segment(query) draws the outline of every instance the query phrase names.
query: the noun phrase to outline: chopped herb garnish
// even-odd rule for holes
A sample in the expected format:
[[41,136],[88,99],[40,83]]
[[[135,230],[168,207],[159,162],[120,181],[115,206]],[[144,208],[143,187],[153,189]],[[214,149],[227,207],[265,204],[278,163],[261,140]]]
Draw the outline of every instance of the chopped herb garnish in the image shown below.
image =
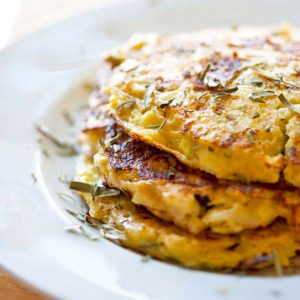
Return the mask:
[[65,110],[62,114],[64,118],[69,125],[73,126],[75,122],[74,123],[73,117],[72,117],[70,112],[66,111]]
[[42,149],[41,151],[44,156],[44,157],[49,158],[50,156],[47,150],[46,149]]
[[214,94],[213,95],[213,96],[215,99],[230,95],[231,94],[237,91],[238,89],[238,87],[234,87],[230,88],[224,88],[219,90]]
[[286,97],[281,93],[278,97],[281,103],[287,107],[291,110],[297,113],[300,113],[300,108],[297,107],[288,101]]
[[108,141],[110,142],[108,142],[111,146],[116,143],[121,136],[121,133],[119,133],[117,134]]
[[33,173],[31,173],[31,176],[34,184],[37,183],[37,179],[35,174]]
[[145,94],[144,100],[144,104],[145,108],[149,106],[150,104],[151,99],[153,92],[154,94],[155,88],[155,84],[151,84],[150,87],[149,85]]
[[69,187],[71,188],[69,189],[75,190],[79,192],[89,193],[91,194],[93,199],[96,197],[111,197],[115,196],[120,195],[120,190],[115,189],[111,188],[106,188],[108,187],[102,186],[94,185],[82,182],[75,181],[71,181]]
[[160,131],[165,124],[166,124],[167,120],[165,120],[167,119],[163,120],[161,124],[158,125],[148,126],[147,129],[157,129],[157,131]]
[[[85,210],[79,211],[75,211],[65,208],[66,213],[67,212],[74,217],[79,221],[87,225],[92,227],[98,231],[100,235],[101,236],[107,238],[111,240],[121,240],[125,238],[125,236],[123,232],[115,228],[111,225],[102,223],[91,218]],[[82,226],[83,230],[87,229],[86,228]],[[84,232],[80,232],[85,235]],[[86,235],[86,237],[88,237],[89,238],[90,237]]]
[[67,226],[66,225],[65,230],[71,233],[73,233],[80,234],[93,241],[99,240],[100,236],[96,234],[95,234],[80,224],[72,224],[74,225]]
[[261,116],[260,115],[257,111],[256,113],[253,114],[252,118],[255,119]]
[[274,246],[272,249],[272,255],[275,269],[277,276],[281,276],[283,275],[283,271],[282,266],[278,252],[276,247]]
[[173,98],[171,99],[166,102],[159,105],[160,108],[164,109],[172,103],[175,99]]
[[262,87],[263,86],[263,82],[261,81],[255,81],[251,82],[252,85],[258,87]]
[[252,93],[249,99],[252,101],[260,103],[265,103],[265,100],[262,98],[271,97],[269,96],[273,96],[275,95],[274,91],[263,91],[259,92],[256,92]]
[[136,104],[136,100],[128,100],[120,104],[116,107],[116,110],[118,110],[123,107],[130,109],[131,108]]
[[65,201],[74,203],[75,201],[75,199],[70,195],[63,193],[57,193],[57,194],[61,199]]
[[63,156],[72,156],[77,154],[78,152],[74,145],[72,145],[68,143],[62,142],[57,138],[55,137],[51,131],[47,128],[43,126],[36,124],[35,126],[36,130],[50,141],[56,146],[60,149],[60,150],[59,154]]
[[200,80],[203,81],[205,79],[206,75],[210,70],[211,66],[210,64],[207,64],[203,71],[198,75]]
[[143,262],[148,262],[153,258],[149,255],[144,255],[141,260]]
[[256,72],[259,73],[257,74],[264,78],[273,82],[278,85],[282,84],[288,87],[292,87],[298,89],[300,89],[300,85],[296,83],[287,82],[283,77],[281,74],[277,74],[274,76],[271,74],[265,73],[264,71],[260,70]]

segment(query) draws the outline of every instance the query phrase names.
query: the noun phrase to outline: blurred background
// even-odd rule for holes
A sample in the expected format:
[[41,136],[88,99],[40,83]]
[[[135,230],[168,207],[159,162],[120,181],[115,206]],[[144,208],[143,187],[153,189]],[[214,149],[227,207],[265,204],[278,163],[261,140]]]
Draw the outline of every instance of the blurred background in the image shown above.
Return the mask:
[[101,5],[103,5],[108,2],[112,2],[112,0],[0,0],[0,49],[1,49],[10,43],[30,33],[50,25],[61,20],[77,15]]
[[[44,28],[64,19],[77,15],[96,8],[108,2],[112,2],[114,0],[0,0],[0,50],[7,46],[11,43],[27,35],[40,29]],[[11,300],[45,300],[49,298],[16,279],[0,267],[0,299]]]

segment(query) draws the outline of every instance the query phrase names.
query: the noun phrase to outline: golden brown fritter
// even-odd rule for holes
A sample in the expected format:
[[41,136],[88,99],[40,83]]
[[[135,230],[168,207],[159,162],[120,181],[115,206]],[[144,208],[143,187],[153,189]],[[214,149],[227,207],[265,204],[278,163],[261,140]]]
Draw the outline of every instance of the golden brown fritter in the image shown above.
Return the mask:
[[293,159],[295,153],[299,153],[297,141],[299,134],[297,130],[289,130],[289,123],[293,121],[295,114],[280,102],[278,95],[282,93],[294,104],[300,103],[300,47],[299,30],[285,28],[280,30],[257,28],[242,28],[237,30],[209,30],[188,34],[181,34],[169,36],[152,34],[134,36],[129,42],[107,54],[106,58],[108,62],[113,62],[113,73],[103,89],[109,96],[111,111],[118,122],[131,135],[170,153],[185,164],[214,175],[218,178],[236,180],[246,182],[258,182],[275,183],[280,181],[280,176],[283,171],[286,180],[295,186],[300,186],[300,179],[297,170],[300,164],[298,159]]
[[[196,235],[191,234],[157,218],[143,208],[136,205],[128,198],[123,195],[109,198],[97,198],[92,200],[91,195],[82,193],[81,195],[89,206],[89,213],[92,217],[125,233],[125,238],[119,241],[122,245],[140,252],[165,261],[175,262],[187,267],[214,270],[235,269],[242,270],[263,268],[274,264],[274,248],[278,254],[277,258],[282,266],[286,267],[290,265],[290,258],[294,257],[300,248],[298,233],[292,230],[285,224],[278,221],[264,229],[245,231],[238,235],[220,235],[207,232]],[[97,183],[101,175],[89,159],[83,157],[78,167],[76,180],[92,184]]]
[[[110,124],[104,128],[101,135],[94,139],[95,130],[85,132],[85,143],[92,145],[93,139],[97,143],[99,152],[94,156],[94,162],[109,185],[130,194],[134,203],[144,206],[156,215],[194,233],[209,229],[218,233],[228,234],[236,233],[249,229],[267,226],[279,217],[285,218],[291,226],[297,227],[299,220],[295,216],[295,212],[300,210],[300,191],[283,183],[274,185],[270,184],[242,184],[218,179],[208,174],[184,165],[171,155],[138,140],[132,138],[111,119]],[[93,133],[91,140],[86,136]]]

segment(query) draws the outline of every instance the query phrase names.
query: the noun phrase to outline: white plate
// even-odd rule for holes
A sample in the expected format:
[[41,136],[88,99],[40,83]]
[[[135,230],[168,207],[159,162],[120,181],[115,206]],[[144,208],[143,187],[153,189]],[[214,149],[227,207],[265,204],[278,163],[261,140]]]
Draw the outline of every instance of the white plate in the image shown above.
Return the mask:
[[[62,229],[69,223],[75,222],[64,212],[57,193],[62,192],[69,193],[57,179],[59,175],[73,172],[74,158],[63,159],[55,154],[55,150],[51,144],[43,142],[51,156],[48,160],[41,154],[33,124],[37,122],[47,125],[60,137],[66,137],[70,134],[68,125],[62,116],[62,111],[75,109],[88,95],[80,87],[80,82],[98,63],[94,60],[85,60],[124,40],[132,33],[138,31],[153,31],[170,32],[194,30],[211,26],[228,26],[235,24],[269,25],[286,20],[299,23],[300,2],[289,0],[236,0],[219,1],[137,0],[112,2],[101,9],[70,20],[33,35],[4,50],[0,56],[0,224],[0,260],[2,265],[29,283],[54,296],[67,299],[171,299],[265,299],[273,299],[279,296],[283,299],[298,299],[300,291],[299,276],[278,278],[241,277],[188,270],[153,260],[147,263],[141,263],[141,256],[121,248],[106,240],[94,242],[81,236],[69,234]],[[31,172],[37,175],[37,184],[33,183]]]

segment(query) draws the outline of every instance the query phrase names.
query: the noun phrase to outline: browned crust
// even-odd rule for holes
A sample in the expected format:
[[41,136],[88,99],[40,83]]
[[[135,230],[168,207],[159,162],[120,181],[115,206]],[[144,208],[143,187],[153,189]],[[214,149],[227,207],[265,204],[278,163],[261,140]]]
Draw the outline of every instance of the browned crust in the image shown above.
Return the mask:
[[[250,193],[259,189],[278,191],[278,198],[280,198],[280,194],[286,191],[292,191],[300,195],[300,190],[288,184],[283,180],[275,184],[259,183],[238,183],[228,180],[219,180],[214,176],[200,170],[189,167],[181,163],[172,155],[154,147],[149,145],[142,141],[129,136],[122,127],[118,125],[111,119],[111,125],[106,127],[106,142],[117,136],[119,136],[112,146],[106,148],[106,153],[110,164],[113,169],[134,171],[138,173],[140,180],[167,180],[173,183],[178,183],[196,187],[211,186],[216,187],[231,187],[239,190],[245,193]],[[173,168],[175,172],[170,172]]]

